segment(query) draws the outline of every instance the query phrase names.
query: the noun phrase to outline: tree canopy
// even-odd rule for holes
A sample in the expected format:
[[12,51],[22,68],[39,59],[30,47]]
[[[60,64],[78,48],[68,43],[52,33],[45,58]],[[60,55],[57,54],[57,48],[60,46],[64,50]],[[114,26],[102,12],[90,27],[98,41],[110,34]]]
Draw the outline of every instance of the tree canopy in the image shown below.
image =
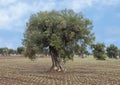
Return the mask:
[[93,54],[96,59],[101,60],[105,60],[106,58],[105,51],[105,47],[104,43],[96,43],[98,44],[94,44],[91,46],[93,49]]
[[63,70],[60,64],[61,60],[65,61],[73,58],[74,54],[79,53],[80,47],[86,47],[92,44],[93,40],[95,39],[94,35],[91,31],[93,26],[91,21],[83,16],[82,13],[77,13],[72,10],[70,10],[64,9],[66,10],[56,11],[55,10],[49,11],[41,11],[38,13],[31,16],[28,23],[27,22],[26,30],[24,34],[23,45],[24,43],[25,49],[25,56],[29,57],[29,58],[33,59],[35,58],[35,54],[43,52],[44,49],[47,48],[49,49],[49,53],[51,56],[53,65],[52,65],[51,69],[53,69],[56,65],[57,69]]
[[117,46],[116,46],[113,44],[111,44],[108,48],[107,46],[106,52],[107,50],[107,54],[109,58],[118,58],[116,57],[120,54],[118,54],[118,50]]
[[24,47],[17,47],[17,54],[22,54],[24,50]]
[[0,49],[0,55],[5,56],[12,54],[16,54],[16,50],[5,47],[1,48]]

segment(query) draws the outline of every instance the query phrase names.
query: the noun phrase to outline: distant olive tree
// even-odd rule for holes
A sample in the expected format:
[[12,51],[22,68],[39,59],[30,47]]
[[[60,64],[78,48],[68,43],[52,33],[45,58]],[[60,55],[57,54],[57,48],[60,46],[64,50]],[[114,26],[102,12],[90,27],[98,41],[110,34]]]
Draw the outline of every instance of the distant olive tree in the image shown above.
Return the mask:
[[108,48],[107,46],[106,52],[107,50],[107,54],[109,58],[118,58],[116,57],[120,54],[118,54],[118,50],[117,46],[116,46],[113,44],[111,44]]
[[105,51],[105,47],[104,43],[96,43],[98,44],[94,44],[91,46],[93,50],[93,54],[96,59],[101,60],[105,60],[106,58]]
[[22,54],[24,51],[24,47],[17,47],[17,54]]
[[8,50],[10,50],[6,47],[2,47],[4,48],[0,48],[0,54],[3,56],[7,56],[8,54]]
[[25,49],[25,56],[30,57],[28,58],[33,59],[35,58],[35,54],[39,53],[43,53],[45,48],[48,48],[49,53],[51,56],[52,61],[52,65],[50,69],[50,71],[55,70],[53,69],[58,69],[58,71],[64,71],[64,69],[62,65],[62,61],[64,61],[65,63],[66,60],[73,59],[74,54],[78,53],[80,48],[80,44],[79,46],[78,42],[82,41],[82,43],[85,47],[90,46],[94,39],[94,35],[91,31],[93,26],[92,27],[92,22],[88,19],[84,17],[81,13],[77,13],[72,10],[68,10],[66,9],[64,10],[58,11],[52,10],[54,11],[48,11],[40,12],[31,16],[29,21],[27,24],[26,30],[24,34],[24,38],[23,42]]
[[16,50],[12,49],[8,49],[8,55],[15,54],[16,54]]
[[12,54],[16,54],[16,50],[10,48],[4,47],[2,48],[0,48],[0,55],[4,56],[8,56],[9,55],[10,56]]

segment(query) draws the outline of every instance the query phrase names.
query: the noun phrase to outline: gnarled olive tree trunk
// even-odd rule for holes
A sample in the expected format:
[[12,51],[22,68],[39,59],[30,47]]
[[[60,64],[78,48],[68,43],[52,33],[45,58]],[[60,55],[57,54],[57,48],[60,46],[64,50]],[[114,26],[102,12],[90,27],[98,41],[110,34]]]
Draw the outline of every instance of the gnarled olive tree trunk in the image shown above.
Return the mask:
[[63,63],[58,54],[55,48],[51,47],[50,48],[50,52],[52,63],[52,67],[51,65],[50,71],[54,71],[52,72],[56,71],[60,72],[64,72],[65,70],[62,63]]

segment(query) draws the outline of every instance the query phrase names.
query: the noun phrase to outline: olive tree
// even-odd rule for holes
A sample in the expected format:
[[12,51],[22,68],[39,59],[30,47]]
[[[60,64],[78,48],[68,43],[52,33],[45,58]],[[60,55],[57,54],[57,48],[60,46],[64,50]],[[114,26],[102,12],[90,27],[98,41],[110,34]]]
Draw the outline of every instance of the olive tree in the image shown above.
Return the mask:
[[24,47],[17,47],[17,54],[22,54],[24,50]]
[[111,44],[111,45],[107,47],[106,52],[107,50],[107,54],[109,58],[118,58],[116,57],[120,54],[118,54],[118,50],[117,46],[116,46],[113,44]]
[[26,26],[26,30],[24,34],[23,44],[25,48],[25,56],[29,57],[29,58],[33,59],[35,58],[35,54],[40,53],[42,53],[45,48],[48,48],[49,50],[49,55],[51,55],[52,65],[50,69],[50,71],[54,71],[55,69],[58,71],[64,71],[64,69],[62,65],[62,62],[71,59],[73,59],[74,54],[78,53],[80,48],[80,46],[79,41],[83,45],[87,47],[88,46],[92,43],[94,39],[94,35],[91,31],[93,26],[92,27],[92,22],[87,18],[84,17],[81,13],[77,13],[72,10],[70,10],[64,9],[66,10],[56,11],[55,10],[49,11],[41,11],[38,13],[31,16]]
[[0,54],[4,56],[7,56],[8,54],[8,50],[10,50],[6,47],[2,48],[0,48]]
[[93,50],[93,54],[96,59],[101,60],[105,60],[106,58],[105,51],[105,47],[104,43],[99,43],[95,44],[91,45],[91,46]]

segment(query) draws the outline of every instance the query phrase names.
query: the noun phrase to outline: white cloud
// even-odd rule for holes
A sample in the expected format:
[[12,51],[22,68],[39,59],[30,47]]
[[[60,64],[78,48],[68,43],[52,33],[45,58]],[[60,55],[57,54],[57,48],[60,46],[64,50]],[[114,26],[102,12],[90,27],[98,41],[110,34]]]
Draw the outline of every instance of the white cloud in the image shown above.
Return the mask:
[[46,10],[59,9],[66,9],[64,8],[74,9],[76,11],[80,11],[86,8],[91,7],[95,5],[97,6],[98,4],[103,5],[115,5],[120,4],[120,0],[108,0],[110,1],[106,0],[64,0],[60,1],[52,0],[36,0],[31,3],[29,2],[31,1],[26,1],[26,2],[23,0],[19,1],[21,0],[0,0],[0,29],[16,29],[16,27],[23,26],[28,18],[30,14],[35,13],[41,10],[42,11]]
[[2,6],[6,6],[10,4],[14,3],[18,0],[0,0],[0,5]]
[[79,9],[79,11],[87,7],[88,7],[92,6],[93,0],[71,0],[73,1],[67,0],[63,0],[65,1],[61,2],[61,5],[65,7],[71,9],[75,9],[73,10],[78,11]]
[[13,5],[11,5],[5,8],[0,9],[0,29],[12,29],[10,28],[14,29],[12,28],[16,29],[13,27],[19,24],[18,23],[22,22],[21,21],[23,22],[24,20],[21,20],[22,16],[23,18],[24,16],[27,12],[28,11],[30,10],[28,5],[24,3],[18,2],[20,3],[17,3]]
[[77,9],[81,9],[85,8],[89,6],[92,6],[92,0],[88,0],[82,1],[84,0],[72,0],[74,1],[70,3],[72,3],[71,7],[74,7],[72,8],[76,10]]
[[37,12],[41,10],[42,11],[48,10],[55,9],[55,5],[56,5],[55,1],[52,1],[48,0],[48,2],[46,1],[38,1],[40,2],[37,1],[32,4],[31,11],[33,12]]
[[[38,1],[31,4],[30,3],[22,2],[15,2],[15,0],[13,0],[10,2],[9,2],[10,0],[7,1],[8,4],[13,3],[13,4],[3,7],[0,6],[0,29],[8,29],[6,30],[12,29],[16,30],[15,26],[16,27],[20,28],[18,27],[23,26],[24,26],[26,22],[26,18],[28,18],[28,17],[31,13],[35,13],[41,10],[46,10],[53,9],[55,4],[54,2],[49,3],[43,2],[42,1],[38,2]],[[5,2],[2,1],[4,1],[6,0],[1,1],[2,3],[0,4],[4,5],[5,4],[1,4]]]
[[[98,11],[94,17],[94,20],[97,21],[102,18],[104,17],[104,15],[103,11],[104,7],[108,6],[110,7],[115,6],[119,6],[120,4],[120,0],[0,0],[0,30],[14,30],[22,32],[24,31],[24,27],[26,22],[31,14],[41,11],[50,10],[54,9],[59,10],[67,8],[68,9],[72,9],[76,11],[81,11],[90,7],[93,9],[99,8],[103,8],[101,9],[97,9]],[[115,39],[115,36],[120,36],[120,28],[115,28],[117,29],[113,31],[114,27],[110,29],[107,31],[106,29],[107,39],[109,39],[105,41],[115,41],[112,39]],[[13,41],[6,43],[4,38],[2,39],[0,39],[0,44],[6,46],[10,47],[14,47],[14,44],[12,43],[16,43],[16,41],[12,42]],[[117,15],[119,18],[120,14]],[[98,16],[99,14],[99,18]]]
[[[99,3],[103,4],[104,5],[112,6],[119,5],[120,4],[120,0],[98,0],[98,4]],[[97,0],[96,0],[96,1],[97,1]]]
[[[94,7],[103,6],[116,6],[120,5],[120,0],[62,0],[60,4],[59,2],[60,5],[66,7],[67,8],[71,8],[75,10],[82,10],[86,8],[87,9],[89,7],[96,6]],[[62,3],[62,4],[61,5],[61,3]]]

